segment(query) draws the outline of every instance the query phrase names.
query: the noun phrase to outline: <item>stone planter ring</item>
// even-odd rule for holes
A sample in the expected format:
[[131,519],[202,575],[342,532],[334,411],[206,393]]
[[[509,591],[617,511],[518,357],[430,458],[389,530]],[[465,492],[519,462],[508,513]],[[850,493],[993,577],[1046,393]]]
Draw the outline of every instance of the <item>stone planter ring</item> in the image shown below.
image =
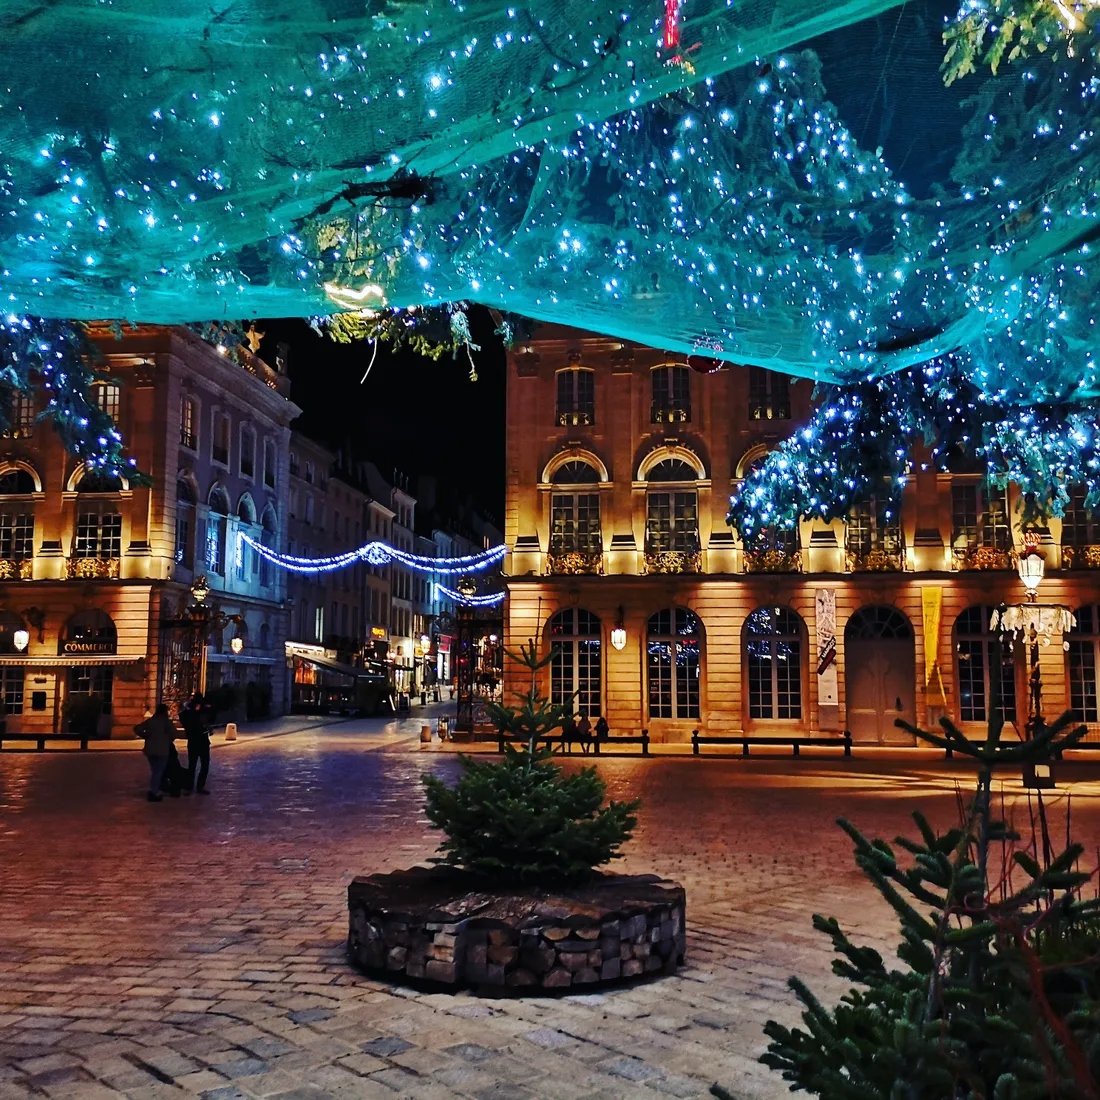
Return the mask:
[[686,891],[678,884],[649,875],[598,874],[581,887],[556,889],[518,888],[510,890],[454,868],[418,868],[357,878],[349,885],[349,956],[353,964],[374,977],[454,988],[475,987],[480,991],[538,992],[634,981],[661,973],[668,974],[684,963]]

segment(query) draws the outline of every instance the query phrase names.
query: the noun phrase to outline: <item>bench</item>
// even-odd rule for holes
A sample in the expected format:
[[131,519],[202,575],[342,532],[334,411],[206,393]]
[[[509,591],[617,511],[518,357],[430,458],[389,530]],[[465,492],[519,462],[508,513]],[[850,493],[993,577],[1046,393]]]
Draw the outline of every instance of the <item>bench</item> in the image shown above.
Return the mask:
[[[601,739],[591,736],[588,740],[597,756],[601,753],[601,746],[606,749],[622,744],[638,744],[642,746],[642,755],[649,756],[650,737],[647,730],[642,730],[639,735],[616,735]],[[583,744],[576,738],[566,741],[561,734],[552,734],[540,737],[539,744],[561,745],[561,753],[572,753],[573,745]],[[515,735],[497,734],[489,738],[498,742],[498,751],[503,754],[505,741],[526,743],[526,739]]]
[[77,734],[44,734],[0,733],[0,751],[4,746],[4,742],[10,742],[14,741],[25,742],[34,741],[39,752],[45,751],[46,741],[79,741],[80,750],[87,751],[89,740],[100,738]]
[[750,755],[750,746],[792,746],[794,756],[799,756],[801,747],[816,745],[831,747],[843,747],[845,756],[851,756],[852,737],[846,730],[842,737],[782,736],[720,735],[701,735],[697,729],[692,732],[692,747],[693,755],[699,755],[700,745],[741,744],[743,757]]

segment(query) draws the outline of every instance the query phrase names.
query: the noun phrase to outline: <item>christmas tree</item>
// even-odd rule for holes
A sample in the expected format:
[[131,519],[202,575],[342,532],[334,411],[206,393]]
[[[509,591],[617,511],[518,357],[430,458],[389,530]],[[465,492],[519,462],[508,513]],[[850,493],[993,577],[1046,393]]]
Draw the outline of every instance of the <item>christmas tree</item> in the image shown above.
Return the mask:
[[[815,916],[814,926],[831,938],[835,951],[834,972],[854,983],[835,1008],[826,1008],[799,978],[789,983],[804,1007],[802,1028],[789,1028],[770,1020],[764,1029],[771,1042],[762,1062],[781,1072],[792,1088],[835,1100],[896,1100],[1085,1098],[1100,1096],[1100,900],[1084,893],[1091,876],[1078,868],[1084,846],[1072,842],[1056,852],[1040,796],[1028,844],[993,813],[992,782],[995,771],[1048,761],[1079,742],[1087,731],[1067,714],[1026,742],[1002,743],[1000,719],[991,720],[985,743],[973,743],[945,718],[941,735],[898,723],[924,740],[975,759],[980,767],[976,792],[958,827],[938,835],[920,812],[914,814],[920,837],[895,841],[911,857],[904,866],[893,847],[881,840],[869,840],[846,820],[839,823],[854,842],[856,863],[900,918],[899,967],[888,966],[876,950],[853,944],[835,919]],[[732,1095],[717,1084],[711,1091],[720,1098]]]
[[640,802],[603,804],[607,788],[593,766],[566,774],[551,758],[551,746],[538,742],[562,723],[567,708],[550,702],[538,689],[538,672],[552,661],[553,652],[541,658],[533,639],[517,653],[507,655],[528,669],[531,678],[527,692],[516,693],[520,706],[489,705],[491,719],[502,733],[521,738],[527,744],[519,750],[506,743],[504,759],[498,763],[483,763],[465,755],[459,757],[464,774],[452,789],[437,777],[425,775],[426,813],[433,826],[446,832],[441,861],[505,882],[541,885],[576,883],[590,877],[594,868],[618,857],[618,850],[631,836]]

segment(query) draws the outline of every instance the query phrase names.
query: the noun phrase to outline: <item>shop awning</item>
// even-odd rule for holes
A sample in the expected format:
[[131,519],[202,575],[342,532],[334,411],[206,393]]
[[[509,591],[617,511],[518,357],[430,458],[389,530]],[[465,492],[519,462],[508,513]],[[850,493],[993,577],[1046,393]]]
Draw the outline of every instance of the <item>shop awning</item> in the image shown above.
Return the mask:
[[0,666],[21,666],[29,668],[54,668],[133,664],[143,660],[145,656],[95,655],[90,654],[77,656],[72,655],[51,657],[4,656],[0,658]]
[[323,670],[337,673],[357,679],[371,679],[384,680],[385,678],[361,668],[345,664],[329,658],[298,653],[293,655],[296,660],[311,664]]

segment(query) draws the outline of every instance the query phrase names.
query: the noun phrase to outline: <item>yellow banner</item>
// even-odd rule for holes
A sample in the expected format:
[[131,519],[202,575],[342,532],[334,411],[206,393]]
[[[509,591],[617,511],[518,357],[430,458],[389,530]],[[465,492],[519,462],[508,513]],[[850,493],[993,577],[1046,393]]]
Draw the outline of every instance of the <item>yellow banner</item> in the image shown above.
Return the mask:
[[940,626],[942,611],[942,588],[938,586],[926,585],[921,587],[922,615],[925,670],[925,687],[929,697],[929,704],[936,705],[945,701],[945,695],[938,665],[938,653]]

